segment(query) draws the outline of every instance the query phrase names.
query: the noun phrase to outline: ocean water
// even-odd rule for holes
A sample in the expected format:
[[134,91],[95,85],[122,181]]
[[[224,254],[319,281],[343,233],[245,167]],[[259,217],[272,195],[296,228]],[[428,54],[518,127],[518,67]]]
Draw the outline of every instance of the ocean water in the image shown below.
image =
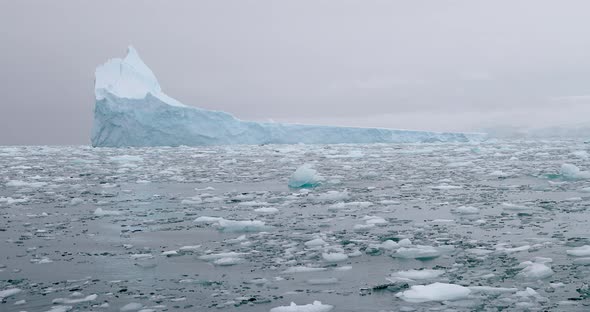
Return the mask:
[[[0,148],[0,311],[265,311],[294,302],[299,305],[320,301],[338,311],[590,311],[590,253],[582,247],[590,244],[590,179],[589,146],[580,141],[496,141],[478,144],[288,145],[110,149],[81,146],[59,147],[33,146]],[[291,174],[304,164],[311,164],[322,184],[312,188],[288,188]],[[443,290],[432,294],[416,285],[429,285],[443,282]],[[462,292],[453,294],[449,284],[461,286]]]

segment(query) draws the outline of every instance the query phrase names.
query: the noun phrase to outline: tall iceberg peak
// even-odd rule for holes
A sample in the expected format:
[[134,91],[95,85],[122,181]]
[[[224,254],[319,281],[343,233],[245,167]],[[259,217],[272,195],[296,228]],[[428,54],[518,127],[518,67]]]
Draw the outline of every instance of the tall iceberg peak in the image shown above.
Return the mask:
[[168,104],[178,106],[184,106],[183,104],[169,97],[163,93],[155,75],[140,57],[137,51],[133,46],[129,46],[127,52],[125,59],[116,58],[108,61],[96,69],[95,78],[95,94],[96,100],[102,100],[109,94],[118,98],[135,99],[143,99],[149,94],[162,100]]
[[142,60],[136,50],[130,45],[125,58],[113,58],[97,68],[95,74],[95,94],[96,100],[91,141],[93,146],[123,147],[128,146],[158,146],[244,144],[292,144],[296,143],[319,144],[348,143],[405,143],[428,142],[466,142],[472,139],[479,140],[483,138],[482,134],[445,133],[374,128],[339,127],[312,125],[249,122],[240,120],[227,113],[207,110],[185,105],[163,93],[155,75]]

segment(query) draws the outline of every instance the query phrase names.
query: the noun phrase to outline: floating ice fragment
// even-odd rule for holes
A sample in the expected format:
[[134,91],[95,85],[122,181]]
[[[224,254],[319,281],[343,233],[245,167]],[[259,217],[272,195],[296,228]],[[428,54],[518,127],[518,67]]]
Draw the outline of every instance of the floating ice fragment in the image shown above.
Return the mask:
[[511,203],[502,203],[501,205],[505,210],[518,211],[522,211],[531,209],[532,208],[524,205],[515,204]]
[[291,267],[283,271],[283,273],[287,274],[300,273],[304,273],[315,272],[324,271],[327,269],[325,268],[312,267],[300,266],[294,266],[296,267]]
[[228,220],[222,219],[218,221],[219,229],[225,232],[256,232],[263,231],[266,227],[264,221],[254,220]]
[[571,179],[590,179],[590,171],[582,171],[576,166],[572,164],[563,164],[560,169],[560,173],[564,178]]
[[362,219],[365,220],[366,224],[370,224],[381,225],[387,224],[388,222],[387,220],[381,217],[375,216],[366,216]]
[[188,199],[183,199],[181,202],[181,204],[186,205],[197,205],[202,203],[204,201],[198,196],[193,196],[195,197],[186,198]]
[[445,273],[445,271],[441,270],[424,269],[422,270],[415,270],[411,269],[413,270],[401,271],[392,274],[391,277],[397,277],[406,279],[417,280],[433,279],[438,277]]
[[304,164],[296,169],[290,178],[288,183],[289,187],[296,188],[306,188],[318,186],[323,181],[323,177],[318,174],[311,164]]
[[353,230],[357,232],[364,232],[369,230],[375,227],[375,224],[357,224],[353,226]]
[[21,292],[22,292],[22,290],[18,288],[11,288],[9,289],[8,289],[0,291],[0,301],[5,298],[16,295],[17,294]]
[[44,264],[51,263],[54,261],[52,260],[47,257],[44,257],[39,260],[35,262],[37,262],[37,264]]
[[405,291],[397,293],[396,296],[405,301],[415,303],[419,303],[431,301],[448,301],[459,300],[467,298],[471,292],[469,288],[455,284],[439,283],[428,284],[430,285],[416,285]]
[[479,256],[484,256],[490,254],[494,252],[493,250],[489,250],[480,248],[474,248],[465,250],[467,252],[474,255]]
[[94,215],[99,216],[115,216],[122,215],[125,213],[121,211],[105,210],[101,209],[103,208],[98,208],[94,211]]
[[396,249],[400,247],[399,244],[392,240],[386,240],[377,246],[377,248],[385,250],[392,250]]
[[502,244],[498,244],[496,247],[496,251],[507,253],[512,253],[526,251],[530,249],[532,247],[529,245],[525,245],[517,247],[508,248],[504,247],[507,245],[504,243]]
[[193,252],[197,250],[202,246],[200,245],[191,245],[189,246],[183,246],[179,248],[179,251],[184,252]]
[[566,251],[567,255],[573,256],[576,257],[589,257],[590,255],[590,245],[583,245],[585,246],[576,247],[570,250],[568,250]]
[[40,188],[47,185],[47,183],[45,182],[29,182],[18,180],[10,180],[12,181],[8,181],[5,185],[8,187],[21,187],[36,188]]
[[288,306],[283,306],[272,308],[269,312],[327,312],[333,309],[332,305],[323,304],[319,301],[314,301],[312,304],[298,305],[293,302]]
[[349,194],[346,190],[341,192],[332,190],[325,193],[320,194],[316,195],[314,199],[318,201],[339,201],[344,200],[349,198]]
[[462,187],[463,186],[448,185],[444,184],[442,185],[432,186],[431,189],[436,190],[450,190],[461,189]]
[[99,295],[94,294],[93,295],[85,296],[87,297],[77,299],[61,298],[57,298],[53,300],[52,299],[52,303],[57,304],[74,304],[87,302],[96,300],[98,296]]
[[28,198],[25,198],[15,199],[11,197],[0,197],[0,203],[5,203],[9,205],[23,203],[28,202]]
[[129,256],[133,259],[152,259],[153,257],[154,256],[148,253],[144,253],[146,254],[133,254]]
[[84,199],[80,198],[72,198],[70,201],[69,205],[71,206],[75,206],[80,204],[84,202]]
[[322,257],[325,261],[330,262],[340,262],[344,261],[348,259],[348,257],[346,254],[342,253],[322,253]]
[[44,312],[66,312],[72,309],[74,307],[70,306],[59,305],[51,307],[51,309]]
[[373,203],[364,201],[356,201],[354,202],[342,202],[331,205],[328,209],[332,211],[339,210],[339,209],[358,208],[365,208],[369,207],[373,205]]
[[130,303],[129,303],[122,307],[120,309],[121,312],[131,311],[135,311],[140,309],[144,306],[142,304],[134,302]]
[[257,278],[244,282],[247,284],[259,285],[263,285],[269,283],[269,281],[265,278]]
[[514,296],[517,297],[524,297],[522,298],[530,297],[534,298],[539,301],[543,301],[547,299],[543,297],[538,293],[538,292],[533,289],[529,287],[528,286],[525,290],[516,292]]
[[426,260],[435,258],[440,257],[441,253],[436,247],[428,246],[417,245],[414,247],[402,247],[397,250],[392,256],[393,257],[407,259],[411,259]]
[[454,209],[453,208],[453,212],[460,214],[466,215],[473,214],[477,214],[479,213],[479,209],[475,207],[467,206],[461,206]]
[[180,255],[179,254],[177,250],[168,250],[170,251],[166,251],[162,252],[162,256],[171,257],[176,256]]
[[528,261],[523,262],[517,267],[522,268],[521,272],[516,275],[527,280],[539,280],[547,278],[554,274],[553,270],[548,266],[544,264],[551,261],[551,259],[545,258],[538,258],[534,260],[536,262]]
[[264,207],[262,208],[258,208],[253,210],[256,212],[266,214],[272,214],[277,213],[280,211],[276,208],[272,207]]
[[518,291],[518,289],[516,288],[495,287],[490,286],[469,286],[471,287],[467,287],[474,293],[490,293],[494,294],[507,293],[514,293]]
[[309,247],[313,247],[322,246],[327,244],[324,240],[320,238],[316,238],[316,239],[311,240],[304,243],[305,246]]
[[402,247],[408,247],[412,245],[412,243],[410,239],[409,238],[405,238],[401,240],[398,243],[399,246]]
[[316,279],[310,279],[306,281],[307,284],[314,285],[326,285],[335,284],[339,283],[339,280],[336,278],[320,278]]
[[497,170],[492,172],[488,175],[500,178],[504,177],[508,177],[509,175],[509,174],[500,170]]
[[574,259],[573,263],[577,265],[590,265],[590,257],[584,257],[580,258]]
[[201,223],[214,223],[224,219],[220,217],[218,217],[201,216],[197,218],[192,222]]
[[228,252],[224,252],[224,253],[211,254],[205,255],[200,256],[199,259],[206,261],[212,261],[224,258],[238,258],[242,256],[247,255],[247,253]]
[[581,151],[573,151],[571,154],[582,159],[588,159],[590,156],[590,155],[587,151],[583,150],[579,150]]
[[243,259],[236,257],[226,257],[215,260],[213,263],[216,265],[223,266],[229,266],[238,264],[242,262],[243,260]]

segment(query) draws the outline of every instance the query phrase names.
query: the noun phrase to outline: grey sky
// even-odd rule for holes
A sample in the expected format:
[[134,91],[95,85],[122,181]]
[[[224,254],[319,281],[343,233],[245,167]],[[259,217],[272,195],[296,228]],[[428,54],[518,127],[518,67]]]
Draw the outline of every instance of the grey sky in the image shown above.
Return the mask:
[[127,45],[133,44],[158,78],[165,93],[188,105],[227,111],[242,119],[438,130],[475,130],[491,126],[533,126],[586,122],[590,112],[590,1],[366,1],[275,1],[0,1],[0,144],[87,144],[89,140],[94,101],[93,78],[95,67],[110,58],[124,56]]

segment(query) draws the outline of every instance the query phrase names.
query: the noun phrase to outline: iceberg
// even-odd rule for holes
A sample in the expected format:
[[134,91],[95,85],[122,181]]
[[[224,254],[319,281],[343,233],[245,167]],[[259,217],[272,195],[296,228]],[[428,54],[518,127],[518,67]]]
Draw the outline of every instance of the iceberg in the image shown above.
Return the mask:
[[372,128],[344,127],[263,122],[242,121],[225,112],[208,110],[182,104],[163,92],[154,73],[142,60],[136,50],[130,46],[125,57],[112,59],[97,68],[95,74],[95,107],[91,142],[93,147],[115,147],[224,145],[237,144],[289,144],[388,143],[453,142],[481,141],[486,135],[474,133],[433,132]]

